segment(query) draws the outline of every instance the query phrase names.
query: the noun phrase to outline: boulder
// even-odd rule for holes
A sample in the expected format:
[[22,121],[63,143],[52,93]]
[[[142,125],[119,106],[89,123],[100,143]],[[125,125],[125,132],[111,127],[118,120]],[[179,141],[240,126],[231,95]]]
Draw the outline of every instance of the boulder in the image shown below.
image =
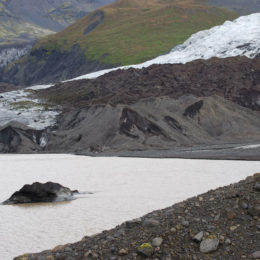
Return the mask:
[[213,252],[217,250],[219,245],[219,240],[217,239],[207,239],[203,240],[200,244],[200,252],[205,253],[209,253]]
[[44,184],[37,182],[36,182],[31,185],[24,185],[20,190],[16,192],[7,200],[2,203],[5,205],[27,203],[48,202],[65,201],[73,199],[73,196],[75,192],[70,190],[70,189],[59,184],[58,183],[48,182]]
[[143,244],[139,246],[137,251],[139,255],[140,255],[146,258],[152,256],[153,252],[153,248],[151,244],[149,243],[143,243]]

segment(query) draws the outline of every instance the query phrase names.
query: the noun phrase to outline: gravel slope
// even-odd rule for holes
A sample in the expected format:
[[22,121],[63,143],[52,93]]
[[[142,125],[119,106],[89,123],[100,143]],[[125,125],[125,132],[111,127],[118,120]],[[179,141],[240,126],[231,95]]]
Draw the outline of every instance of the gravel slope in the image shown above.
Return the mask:
[[246,259],[260,259],[260,174],[255,174],[254,176],[235,184],[214,190],[177,204],[165,209],[153,212],[138,219],[126,222],[112,229],[90,237],[84,237],[80,242],[56,247],[38,254],[28,254],[15,258],[17,260],[34,260],[55,259],[59,260],[82,259],[160,259],[168,260],[191,259],[225,259],[229,260]]

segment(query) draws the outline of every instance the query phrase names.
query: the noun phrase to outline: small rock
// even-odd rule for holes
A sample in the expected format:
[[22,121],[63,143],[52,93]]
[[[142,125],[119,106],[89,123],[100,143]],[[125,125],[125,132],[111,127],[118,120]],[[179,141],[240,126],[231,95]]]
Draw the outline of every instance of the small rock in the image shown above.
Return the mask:
[[208,225],[207,228],[208,231],[213,231],[215,228],[216,227],[212,225]]
[[130,221],[127,221],[125,224],[127,229],[128,228],[132,228],[139,225],[141,222],[142,221],[141,218],[138,218],[134,219]]
[[220,218],[220,214],[218,214],[214,217],[214,221],[218,221]]
[[203,240],[200,244],[200,252],[204,253],[208,253],[213,252],[217,250],[219,245],[219,240],[217,239],[207,239]]
[[110,249],[110,251],[113,255],[116,251],[116,249],[113,245]]
[[160,247],[163,241],[164,240],[160,237],[157,237],[153,239],[152,242],[152,246],[156,247]]
[[260,216],[260,206],[256,205],[258,206],[253,206],[249,207],[248,212],[248,214],[252,216],[252,217],[256,216]]
[[252,254],[253,259],[257,259],[260,258],[260,251],[257,251]]
[[175,229],[177,230],[181,230],[183,228],[181,224],[177,224],[179,225],[176,225]]
[[254,186],[254,190],[258,191],[259,193],[260,189],[260,182],[256,181],[258,182],[255,182]]
[[202,241],[204,234],[204,232],[202,231],[200,232],[193,237],[193,241],[198,243]]
[[248,209],[248,204],[246,202],[242,202],[241,207],[244,209]]
[[227,218],[231,220],[232,220],[236,217],[236,213],[232,210],[228,209],[230,210],[226,210]]
[[56,247],[52,249],[52,252],[55,252],[62,251],[64,247],[65,246],[60,245],[56,246]]
[[225,240],[225,237],[222,235],[221,236],[220,234],[219,239],[222,244]]
[[114,237],[117,238],[122,237],[120,236],[125,236],[125,231],[123,229],[119,229],[116,233],[115,231]]
[[256,173],[253,175],[253,179],[258,182],[260,182],[260,173]]
[[119,251],[119,255],[127,255],[128,254],[128,250],[124,249],[122,249]]
[[190,221],[187,221],[184,219],[183,218],[181,224],[183,225],[181,226],[188,227],[190,223],[188,222]]
[[84,257],[88,258],[86,257],[92,256],[92,254],[93,254],[91,250],[89,250],[84,254]]
[[178,230],[175,228],[171,228],[170,231],[172,232],[176,232]]
[[153,248],[151,244],[149,243],[145,243],[139,246],[137,251],[139,255],[146,257],[150,257],[153,253]]
[[231,245],[231,241],[228,237],[225,241],[225,245]]
[[230,229],[230,231],[233,231],[237,229],[237,226],[231,226]]
[[158,223],[160,222],[154,219],[145,219],[142,224],[144,227],[152,227],[159,226],[160,223]]
[[109,241],[112,241],[116,239],[112,236],[110,235],[109,235],[105,238]]

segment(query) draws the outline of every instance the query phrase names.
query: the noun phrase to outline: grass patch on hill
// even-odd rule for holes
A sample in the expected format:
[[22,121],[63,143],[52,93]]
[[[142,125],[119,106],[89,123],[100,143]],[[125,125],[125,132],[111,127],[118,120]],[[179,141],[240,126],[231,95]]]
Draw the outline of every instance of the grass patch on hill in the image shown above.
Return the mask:
[[84,36],[85,29],[93,22],[92,13],[67,28],[61,32],[47,37],[41,40],[36,44],[35,48],[42,47],[48,50],[48,54],[57,49],[65,51],[70,49],[75,44],[79,44],[87,59],[94,60],[98,60],[104,63],[127,65],[142,62],[167,52],[175,46],[182,43],[194,33],[221,24],[227,20],[232,20],[238,17],[237,13],[220,8],[207,6],[204,1],[196,0],[120,0],[113,4],[99,9],[104,12],[104,20],[97,28]]
[[45,111],[54,109],[53,108],[53,106],[49,104],[43,103],[39,103],[32,101],[27,100],[25,101],[21,101],[15,102],[10,104],[12,110],[23,110],[35,108],[42,109]]

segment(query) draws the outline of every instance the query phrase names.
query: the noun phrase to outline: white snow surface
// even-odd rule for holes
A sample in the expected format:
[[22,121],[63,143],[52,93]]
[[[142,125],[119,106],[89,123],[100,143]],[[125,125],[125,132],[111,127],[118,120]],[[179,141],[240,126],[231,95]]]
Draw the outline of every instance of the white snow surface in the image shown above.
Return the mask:
[[240,149],[252,149],[259,148],[260,146],[260,144],[250,144],[252,145],[248,145],[236,147],[233,149],[237,149],[235,150]]
[[84,236],[94,234],[113,227],[127,220],[139,217],[154,210],[164,208],[188,198],[218,187],[236,182],[260,170],[260,162],[240,161],[164,159],[126,158],[96,158],[80,156],[49,154],[51,155],[0,155],[1,180],[0,185],[0,202],[4,201],[25,184],[30,184],[36,181],[43,182],[51,181],[59,183],[73,190],[77,189],[81,192],[93,192],[70,202],[6,206],[0,205],[0,259],[8,260],[15,256],[28,252],[36,252],[52,248],[58,245],[78,241]]
[[167,54],[148,61],[141,64],[118,67],[118,68],[103,70],[88,74],[73,79],[71,80],[88,79],[95,78],[115,70],[133,68],[141,69],[149,66],[153,64],[164,64],[185,63],[199,59],[209,59],[213,57],[224,58],[236,56],[245,56],[249,58],[253,58],[260,53],[260,12],[246,16],[242,16],[233,21],[227,21],[222,25],[214,27],[208,30],[201,31],[194,34],[181,45],[179,45],[174,48]]
[[[41,89],[50,87],[52,85],[40,85],[38,86],[34,86],[30,88],[14,91],[4,93],[0,93],[1,98],[0,99],[0,127],[5,125],[13,121],[19,122],[23,124],[38,130],[43,129],[49,126],[54,125],[56,121],[56,117],[59,113],[59,109],[47,110],[41,105],[42,101],[37,99],[31,98],[29,90],[32,89]],[[28,101],[36,105],[30,106],[24,106],[15,105],[21,102],[26,102]],[[42,146],[47,140],[42,140]]]
[[28,53],[31,49],[32,47],[33,46],[29,44],[27,45],[22,47],[18,47],[4,48],[2,50],[0,46],[0,68],[3,67],[7,66],[8,64],[17,60],[21,57]]

